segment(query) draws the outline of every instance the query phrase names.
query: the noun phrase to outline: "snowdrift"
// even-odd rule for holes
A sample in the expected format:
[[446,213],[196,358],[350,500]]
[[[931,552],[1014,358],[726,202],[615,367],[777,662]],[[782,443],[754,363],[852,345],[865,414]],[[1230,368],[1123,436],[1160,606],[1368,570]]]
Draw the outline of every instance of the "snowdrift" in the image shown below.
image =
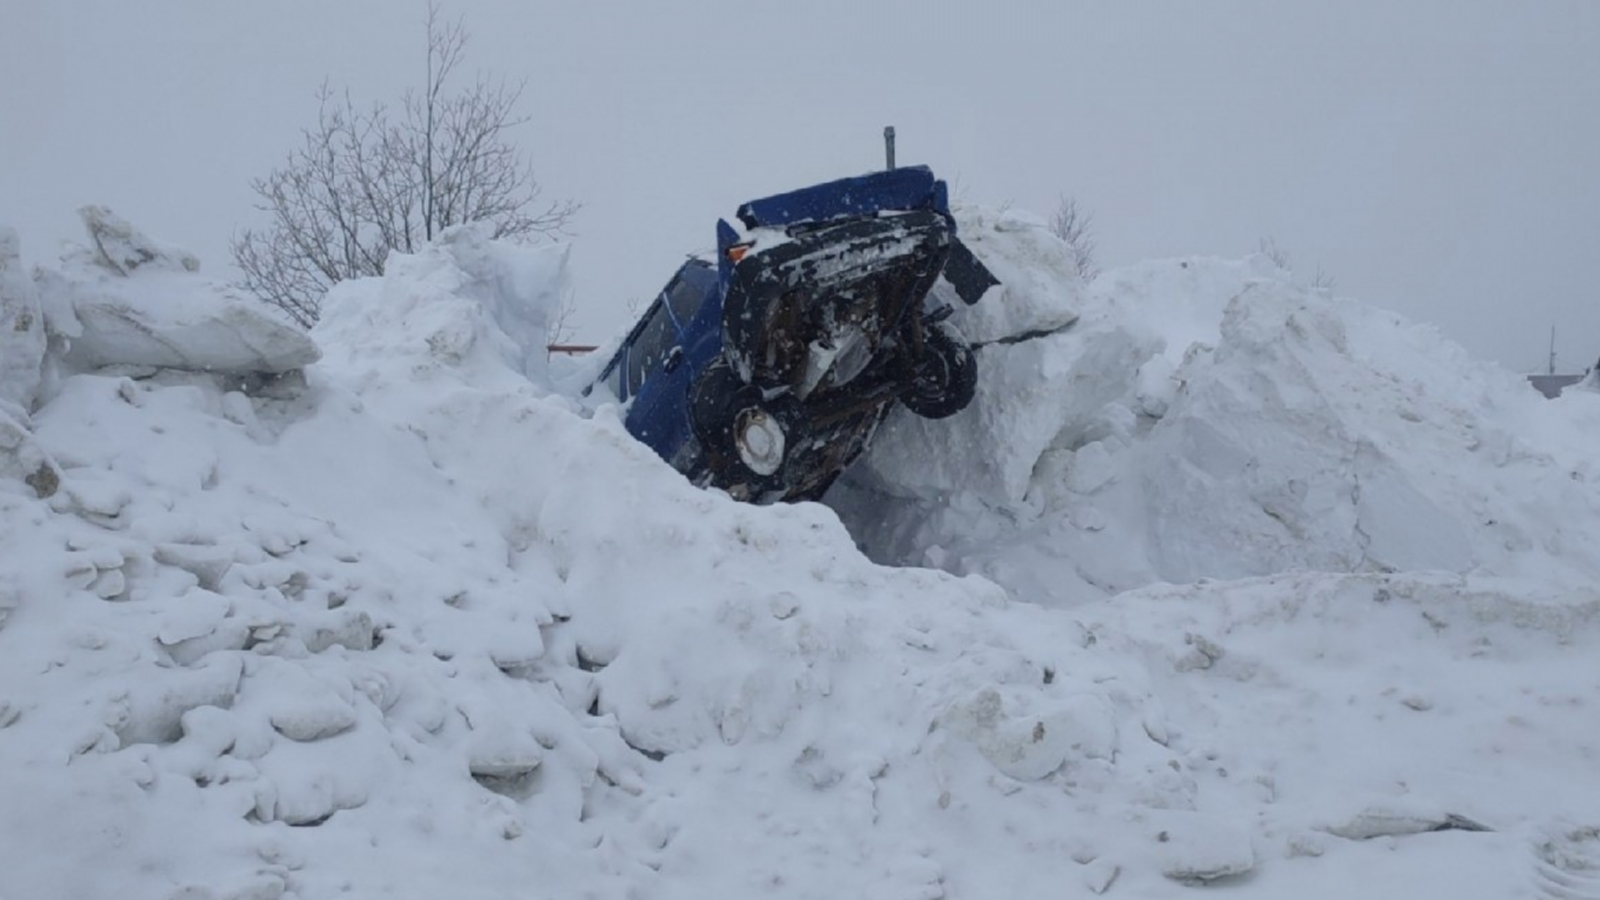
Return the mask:
[[[1430,327],[1300,286],[1261,256],[1242,262],[1196,259],[1151,262],[1108,275],[1070,297],[1040,296],[1034,284],[1075,284],[1065,261],[1050,261],[1054,278],[1010,283],[999,302],[1024,308],[1067,303],[1077,315],[1068,328],[989,344],[980,351],[980,397],[973,407],[944,422],[897,414],[837,504],[875,559],[985,574],[1025,599],[1064,606],[1154,582],[1258,576],[1299,568],[1350,573],[1416,571],[1536,578],[1578,589],[1596,584],[1600,559],[1587,536],[1600,530],[1600,489],[1592,450],[1597,408],[1592,394],[1577,392],[1552,405],[1520,377],[1472,359]],[[1067,575],[1052,586],[1035,584],[1043,563],[1052,576]]]
[[[1202,883],[1242,896],[1570,896],[1600,863],[1590,707],[1598,694],[1596,555],[1582,543],[1596,500],[1578,438],[1600,424],[1600,396],[1540,406],[1424,329],[1296,288],[1259,261],[1153,263],[1082,286],[1034,221],[976,212],[963,233],[1009,288],[965,322],[985,368],[981,402],[937,429],[899,420],[858,480],[827,506],[749,507],[691,487],[622,430],[615,408],[587,411],[549,386],[540,333],[566,276],[563,250],[506,248],[468,230],[329,295],[313,343],[282,339],[259,309],[247,321],[170,247],[116,275],[99,262],[17,277],[13,240],[0,251],[0,322],[30,320],[1,350],[0,471],[0,897],[855,897],[1180,896]],[[83,309],[111,294],[125,322],[163,322],[164,362],[123,332],[86,356]],[[159,247],[128,227],[127,247]]]

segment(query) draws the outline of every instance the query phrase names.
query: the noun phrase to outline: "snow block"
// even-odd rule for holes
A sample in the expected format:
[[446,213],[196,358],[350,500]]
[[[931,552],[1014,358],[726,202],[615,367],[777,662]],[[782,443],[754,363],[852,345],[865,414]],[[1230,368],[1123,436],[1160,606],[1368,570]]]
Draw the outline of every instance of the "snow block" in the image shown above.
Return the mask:
[[568,292],[569,245],[557,244],[529,247],[502,240],[492,240],[487,229],[470,225],[445,230],[439,240],[466,278],[459,291],[479,302],[516,347],[509,361],[515,369],[532,380],[543,381],[546,375],[551,328],[560,314]]
[[93,249],[81,248],[64,256],[62,271],[41,270],[35,278],[49,331],[61,343],[60,362],[68,371],[85,371],[111,366],[189,370],[241,376],[284,373],[314,363],[321,355],[310,338],[267,307],[226,284],[196,275],[198,263],[192,255],[149,238],[103,207],[85,207],[82,213]]
[[526,246],[490,238],[488,230],[472,225],[449,229],[434,243],[413,254],[391,253],[383,277],[339,283],[328,293],[314,333],[321,342],[346,350],[350,363],[365,366],[382,359],[393,362],[406,382],[428,378],[441,371],[452,371],[479,385],[517,383],[504,380],[511,374],[540,386],[547,384],[549,332],[568,293],[567,245]]
[[92,369],[115,365],[202,371],[228,375],[277,374],[304,367],[320,357],[315,344],[303,333],[271,316],[263,307],[223,286],[175,279],[147,280],[134,291],[108,285],[75,299],[73,307],[83,331],[72,343],[64,361],[74,368]]

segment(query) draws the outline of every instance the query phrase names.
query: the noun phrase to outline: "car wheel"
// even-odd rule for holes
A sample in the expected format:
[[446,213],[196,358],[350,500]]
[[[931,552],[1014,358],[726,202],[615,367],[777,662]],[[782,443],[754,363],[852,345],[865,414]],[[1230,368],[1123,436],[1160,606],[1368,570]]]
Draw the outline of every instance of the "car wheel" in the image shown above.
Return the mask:
[[902,402],[914,413],[924,418],[939,419],[948,417],[967,407],[975,396],[977,368],[973,349],[957,332],[943,325],[937,325],[925,331],[923,353],[913,361],[913,376],[909,387],[901,396]]
[[739,404],[733,415],[730,433],[734,450],[745,468],[760,477],[769,478],[781,469],[787,447],[786,435],[782,424],[777,417],[758,403]]
[[692,424],[705,452],[715,483],[724,488],[744,484],[755,494],[783,488],[783,467],[797,445],[800,420],[793,398],[786,396],[766,400],[760,390],[742,381],[726,363],[717,363],[706,370],[696,385],[691,403]]

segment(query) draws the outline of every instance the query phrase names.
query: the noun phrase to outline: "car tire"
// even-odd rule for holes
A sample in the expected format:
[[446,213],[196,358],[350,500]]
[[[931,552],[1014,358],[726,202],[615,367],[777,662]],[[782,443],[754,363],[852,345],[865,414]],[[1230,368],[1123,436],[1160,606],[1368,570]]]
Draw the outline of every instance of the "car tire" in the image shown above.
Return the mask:
[[793,450],[800,444],[801,420],[796,402],[787,395],[767,400],[759,389],[742,381],[725,361],[710,366],[697,381],[691,400],[691,422],[712,470],[713,482],[726,488],[743,484],[755,495],[785,488],[784,470]]
[[924,335],[922,353],[912,362],[913,376],[909,386],[900,399],[910,411],[923,418],[940,419],[951,416],[967,407],[976,395],[977,367],[973,349],[958,332],[942,324],[929,328]]

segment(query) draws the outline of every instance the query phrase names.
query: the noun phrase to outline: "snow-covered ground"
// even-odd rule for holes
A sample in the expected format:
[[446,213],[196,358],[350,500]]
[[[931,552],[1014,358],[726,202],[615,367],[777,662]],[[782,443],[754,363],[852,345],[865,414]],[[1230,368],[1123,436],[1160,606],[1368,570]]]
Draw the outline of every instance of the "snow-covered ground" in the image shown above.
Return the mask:
[[507,249],[467,230],[331,295],[309,342],[104,211],[88,212],[92,246],[54,270],[20,274],[15,236],[0,231],[0,896],[6,898],[871,898],[1158,897],[1600,898],[1600,475],[1593,458],[1600,392],[1579,389],[1548,403],[1510,373],[1473,361],[1431,329],[1302,287],[1261,259],[1154,261],[1080,284],[1038,222],[1014,213],[965,212],[964,236],[1007,286],[964,314],[983,378],[975,406],[939,424],[897,415],[863,465],[822,504],[754,508],[690,486],[624,432],[614,407],[590,412],[555,387],[575,377],[534,351],[566,273],[564,251]]

